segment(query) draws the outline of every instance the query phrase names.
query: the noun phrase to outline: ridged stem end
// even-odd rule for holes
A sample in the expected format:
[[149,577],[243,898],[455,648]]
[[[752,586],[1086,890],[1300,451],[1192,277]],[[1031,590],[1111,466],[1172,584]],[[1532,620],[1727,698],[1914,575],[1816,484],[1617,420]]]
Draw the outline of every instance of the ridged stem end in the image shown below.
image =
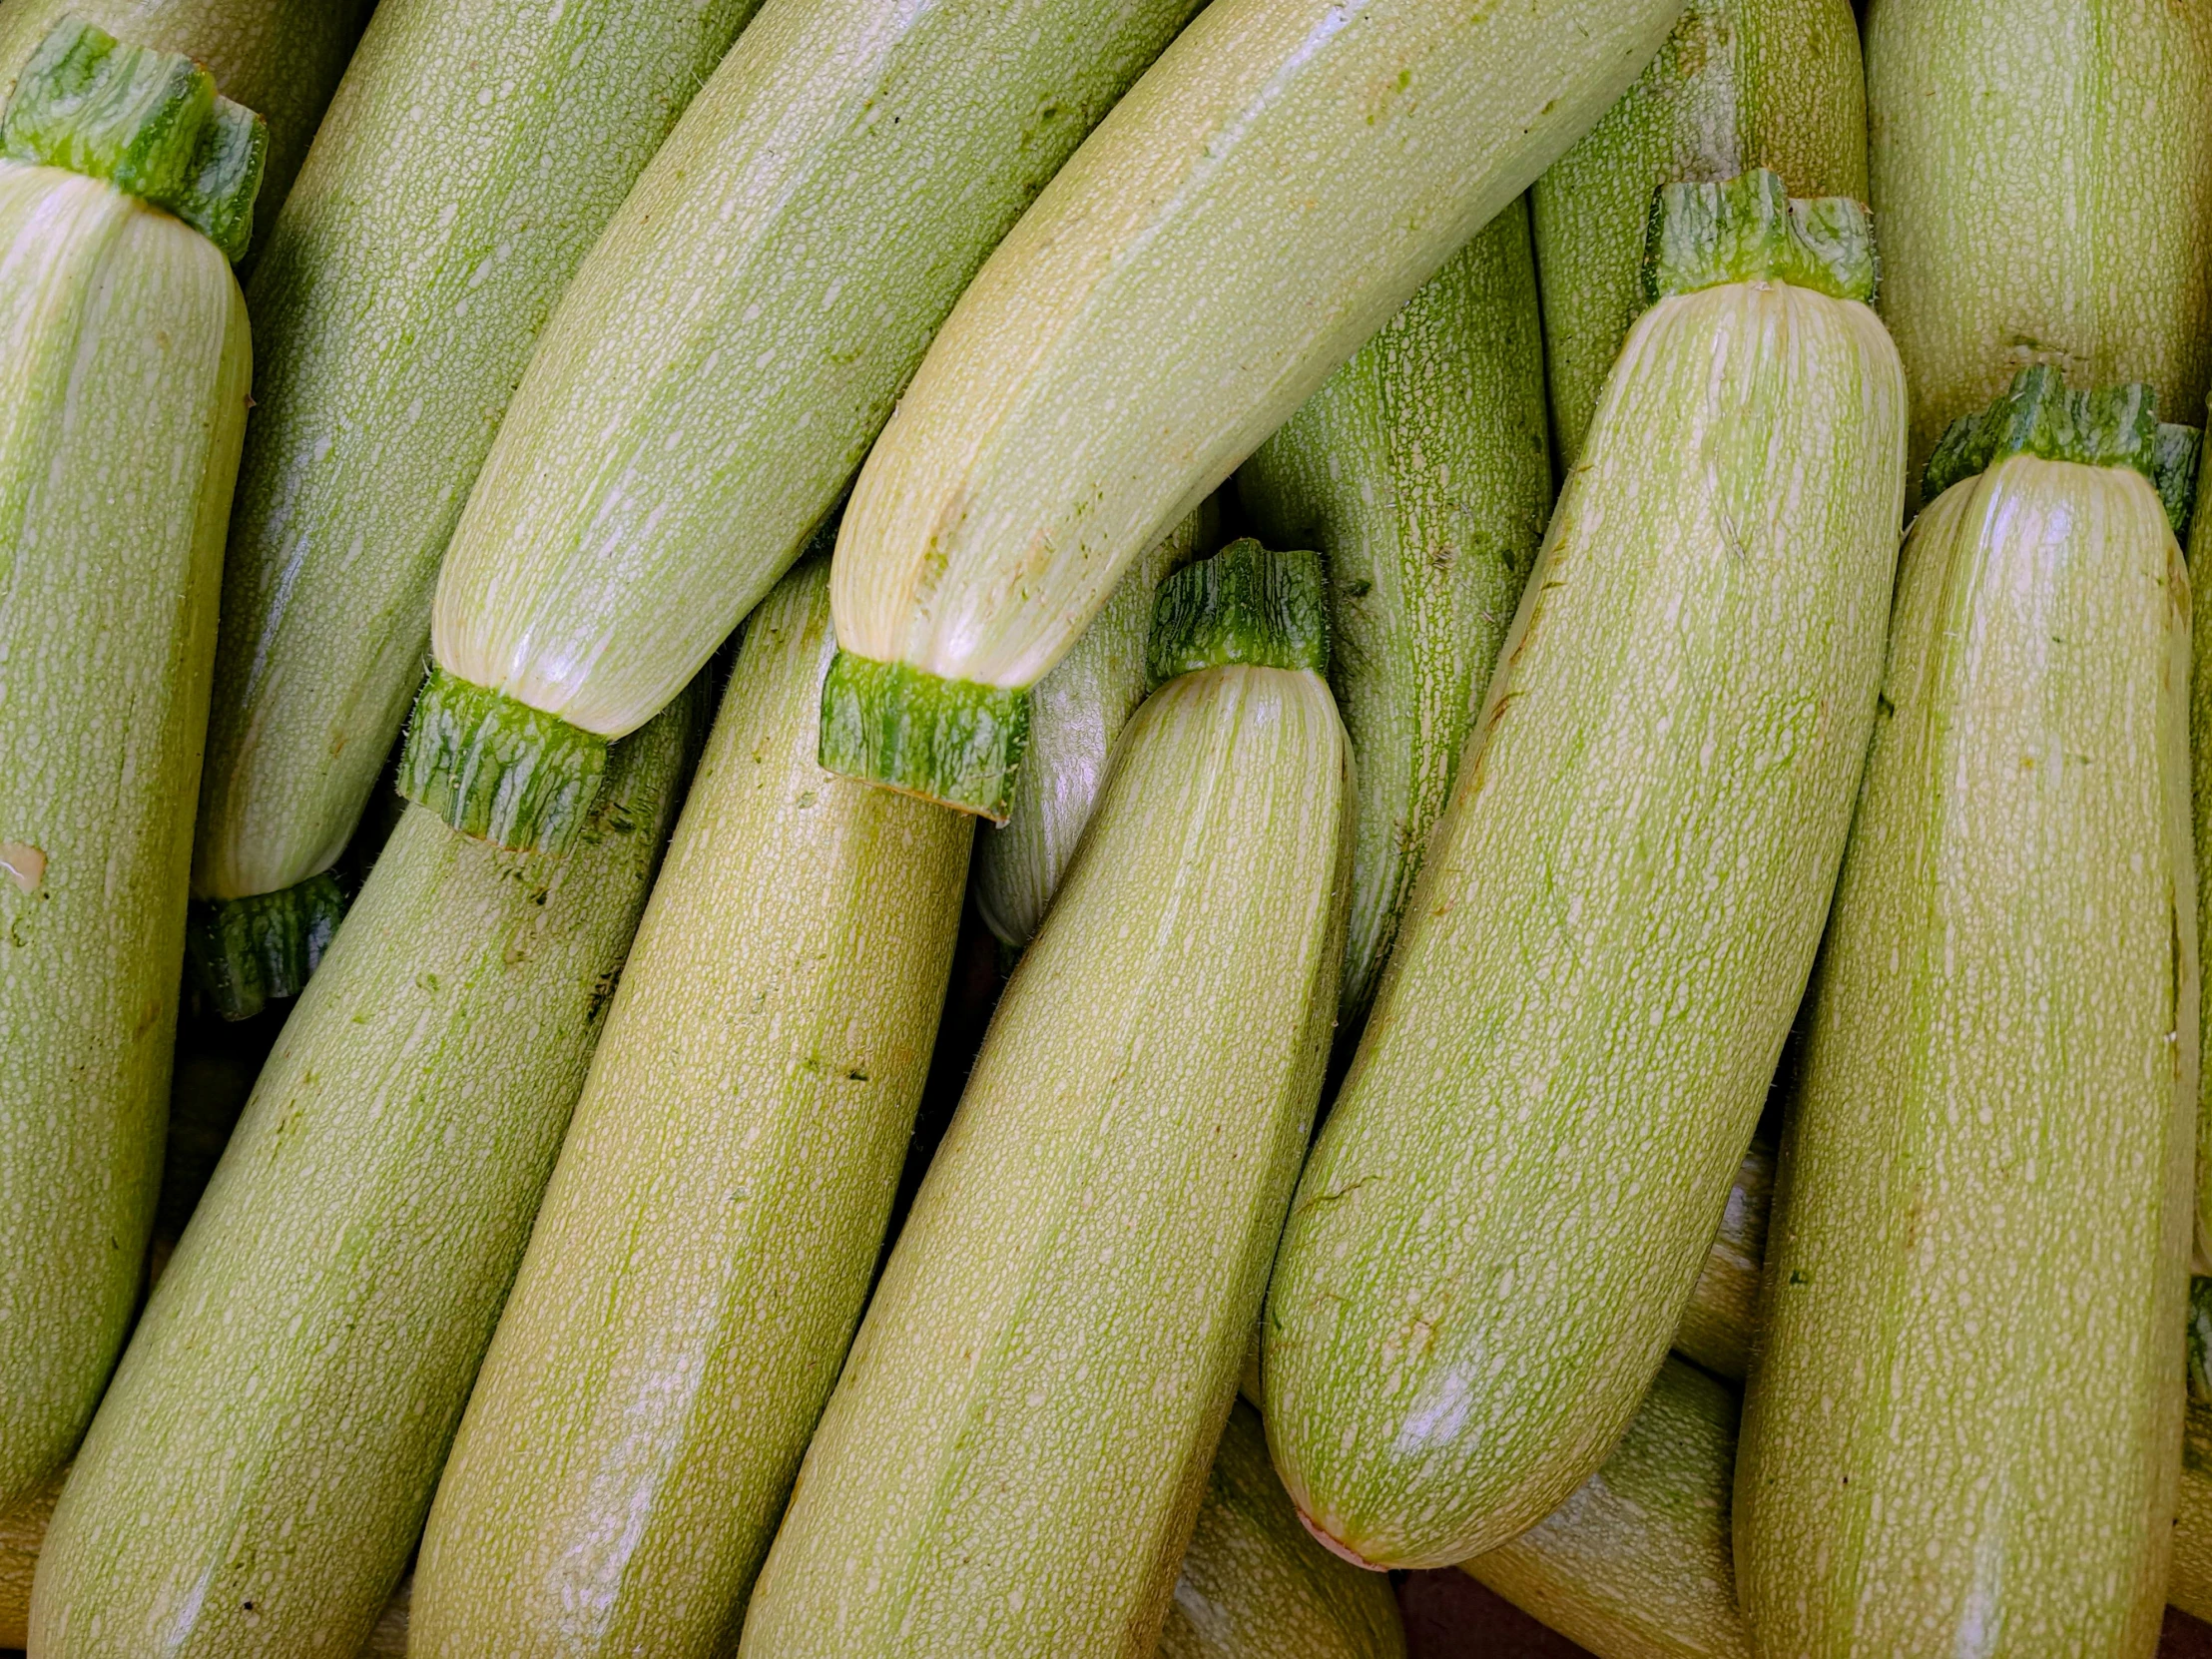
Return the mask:
[[1655,194],[1648,228],[1644,272],[1645,296],[1648,302],[1728,283],[1775,279],[1842,299],[1872,302],[1879,288],[1880,266],[1870,211],[1850,198],[1791,199],[1778,174],[1759,168],[1720,184],[1681,183],[1664,186]]
[[254,1017],[271,1001],[296,997],[316,969],[348,905],[347,895],[335,876],[326,871],[279,891],[233,899],[195,902],[187,932],[188,953],[196,981],[224,1019],[236,1021]]
[[268,146],[267,126],[258,115],[218,95],[211,74],[182,55],[122,43],[90,23],[71,16],[52,29],[25,67],[0,125],[0,156],[95,177],[168,212],[203,233],[234,263],[247,252]]
[[434,668],[416,701],[401,758],[398,783],[401,794],[437,814],[456,830],[509,849],[564,853],[583,825],[601,786],[607,763],[609,741],[517,700]]
[[1327,673],[1332,646],[1327,591],[1320,555],[1309,551],[1273,552],[1247,537],[1167,578],[1157,589],[1147,655],[1148,682],[1155,688],[1176,676],[1236,663]]
[[838,650],[823,685],[819,757],[825,770],[912,795],[1001,824],[1009,819],[1016,773],[1028,743],[1031,701],[1028,691],[942,678],[904,664],[879,662]]

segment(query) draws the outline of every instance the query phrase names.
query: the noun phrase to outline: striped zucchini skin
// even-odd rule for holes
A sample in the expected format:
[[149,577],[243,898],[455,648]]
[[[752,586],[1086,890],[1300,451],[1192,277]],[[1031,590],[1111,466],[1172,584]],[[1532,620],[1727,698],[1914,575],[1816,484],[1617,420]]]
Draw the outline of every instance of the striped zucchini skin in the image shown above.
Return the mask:
[[1895,350],[1868,307],[1778,282],[1737,282],[1661,300],[1633,330],[1552,523],[1360,1049],[1304,1176],[1270,1290],[1264,1375],[1270,1442],[1295,1499],[1328,1534],[1370,1562],[1410,1568],[1451,1564],[1498,1544],[1553,1510],[1605,1457],[1656,1370],[1713,1237],[1812,964],[1876,702],[1903,481],[1905,389]]
[[1516,198],[1258,450],[1237,475],[1240,499],[1271,544],[1319,548],[1329,559],[1334,650],[1331,681],[1354,749],[1360,820],[1339,1020],[1355,1032],[1394,938],[1433,825],[1447,798],[1465,740],[1543,533],[1551,502],[1540,329],[1526,207]]
[[1673,1350],[1719,1378],[1740,1383],[1749,1370],[1775,1173],[1774,1150],[1755,1140],[1740,1166],[1706,1259],[1672,1338]]
[[2168,409],[2202,408],[2212,361],[2212,126],[2190,114],[2212,105],[2212,9],[2157,0],[1874,0],[1865,22],[1872,202],[1881,234],[1886,276],[1881,308],[1906,363],[1914,400],[1911,463],[1915,480],[1950,420],[1983,408],[2026,363],[2054,362],[2072,384],[2147,381]]
[[692,697],[615,757],[603,803],[580,847],[562,862],[504,856],[415,811],[396,830],[308,991],[291,1013],[216,1174],[149,1305],[70,1475],[33,1591],[31,1647],[46,1659],[159,1654],[227,1659],[357,1648],[399,1577],[523,1247],[649,884],[698,722]]
[[227,514],[245,425],[252,362],[245,303],[225,259],[204,236],[95,179],[0,161],[0,1507],[16,1501],[71,1454],[120,1351],[140,1284],[158,1189],[185,914],[186,878]]
[[1920,516],[1904,554],[1885,700],[1823,963],[1798,1099],[1785,1144],[1737,1491],[1737,1562],[1758,1652],[1792,1656],[1987,1653],[2150,1654],[2157,1641],[2178,1461],[2197,1059],[2197,982],[2187,747],[2188,585],[2163,506],[2140,473],[2016,455],[1948,490]]
[[831,656],[826,558],[799,567],[757,611],[519,1274],[438,1490],[417,1567],[412,1651],[419,1655],[714,1655],[734,1642],[748,1592],[865,1300],[927,1067],[958,923],[972,819],[821,773],[815,758],[819,688]]
[[1562,474],[1572,469],[1619,347],[1645,303],[1640,281],[1653,191],[1677,180],[1720,183],[1756,166],[1781,174],[1793,197],[1847,196],[1864,201],[1868,195],[1866,99],[1858,23],[1848,0],[1691,0],[1665,44],[1632,87],[1581,141],[1535,182],[1531,196],[1555,456]]
[[329,868],[353,833],[420,680],[438,563],[534,342],[564,285],[690,98],[759,0],[382,0],[250,285],[263,365],[233,527],[194,882],[198,897],[225,900],[281,890]]
[[1320,675],[1240,664],[1177,677],[1150,699],[1120,739],[1109,782],[1052,909],[1008,985],[961,1103],[878,1285],[757,1587],[740,1651],[750,1659],[812,1655],[1150,1656],[1158,1641],[1317,1101],[1335,1004],[1352,831],[1348,742]]

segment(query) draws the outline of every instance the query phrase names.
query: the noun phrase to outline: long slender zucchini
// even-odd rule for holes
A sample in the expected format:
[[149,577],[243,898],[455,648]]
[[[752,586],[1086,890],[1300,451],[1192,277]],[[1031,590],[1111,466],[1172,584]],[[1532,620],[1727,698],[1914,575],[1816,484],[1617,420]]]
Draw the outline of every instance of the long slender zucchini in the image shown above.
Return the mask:
[[31,1646],[46,1659],[164,1655],[171,1659],[230,1659],[357,1648],[399,1577],[524,1245],[644,900],[701,713],[691,696],[617,753],[590,830],[567,861],[501,854],[413,811],[388,842],[314,981],[290,1016],[215,1177],[148,1306],[66,1485],[33,1592]]
[[1300,1187],[1270,1292],[1264,1373],[1270,1441],[1293,1495],[1325,1535],[1372,1564],[1448,1565],[1499,1543],[1552,1511],[1605,1457],[1660,1363],[1720,1219],[1813,961],[1876,702],[1903,484],[1905,386],[1895,351],[1871,309],[1873,240],[1857,204],[1785,202],[1779,178],[1763,171],[1724,186],[1668,186],[1654,215],[1653,306],[1631,335],[1552,523],[1365,1037]]
[[1873,0],[1865,20],[1872,196],[1886,259],[1882,311],[1906,364],[1913,398],[1912,461],[1915,479],[1951,421],[1984,407],[2023,365],[2048,362],[2077,384],[2147,381],[2165,408],[2202,409],[2212,362],[2212,125],[2186,114],[2212,106],[2212,9],[2153,0]]
[[1718,183],[1754,167],[1777,172],[1793,197],[1868,197],[1866,100],[1858,23],[1849,0],[1691,0],[1659,54],[1592,131],[1536,181],[1531,196],[1555,456],[1562,473],[1572,470],[1621,343],[1643,307],[1641,268],[1652,191],[1679,179]]
[[960,912],[972,820],[821,773],[815,757],[818,692],[831,654],[826,558],[799,567],[754,614],[720,719],[625,975],[525,1259],[448,1461],[424,1538],[414,1597],[412,1651],[468,1659],[491,1652],[677,1656],[725,1653],[866,1297],[926,1071]]
[[759,0],[383,0],[338,94],[249,292],[264,360],[233,526],[194,880],[193,959],[220,1008],[240,1018],[303,985],[344,905],[330,868],[354,831],[420,679],[437,566],[532,346],[569,276]]
[[1247,540],[1164,586],[1147,655],[1160,687],[1121,736],[1108,783],[1051,910],[1006,988],[963,1098],[880,1280],[757,1587],[740,1651],[751,1659],[862,1653],[995,1659],[1151,1654],[1159,1639],[1317,1102],[1334,1014],[1353,824],[1348,745],[1325,683],[1326,613],[1314,555],[1266,555]]
[[1028,690],[1059,661],[1144,547],[1218,485],[1433,274],[1591,124],[1655,51],[1682,0],[1564,0],[1539,6],[1434,5],[1430,0],[1215,0],[1072,159],[964,293],[863,470],[840,529],[831,590],[841,654],[825,689],[825,765],[1003,820],[1025,739]]
[[1516,198],[1259,449],[1238,474],[1239,497],[1264,537],[1279,545],[1317,546],[1328,559],[1334,646],[1331,682],[1354,749],[1360,818],[1339,1025],[1355,1033],[1393,941],[1436,817],[1446,801],[1469,728],[1540,542],[1553,495],[1545,431],[1544,362],[1525,203]]
[[556,313],[461,520],[437,585],[433,674],[411,724],[401,788],[468,831],[510,845],[559,849],[589,799],[606,742],[638,726],[680,689],[797,556],[842,493],[967,278],[1076,145],[1197,9],[1200,0],[1047,0],[1016,6],[997,0],[771,0],[637,186]]
[[2186,1276],[2194,1161],[2198,994],[2188,761],[2189,593],[2180,550],[2153,477],[2157,427],[2145,387],[2070,394],[2040,365],[1938,448],[1903,561],[1883,708],[1825,952],[1798,1095],[1786,1137],[1737,1490],[1743,1603],[1763,1654],[2041,1652],[2149,1655],[2158,1637],[2184,1398]]
[[63,23],[22,74],[0,127],[0,1508],[18,1501],[71,1454],[122,1347],[156,1206],[185,911],[185,884],[227,517],[247,413],[251,350],[245,305],[226,254],[245,241],[266,134],[256,116],[215,96],[212,79],[183,58],[122,45],[86,23]]

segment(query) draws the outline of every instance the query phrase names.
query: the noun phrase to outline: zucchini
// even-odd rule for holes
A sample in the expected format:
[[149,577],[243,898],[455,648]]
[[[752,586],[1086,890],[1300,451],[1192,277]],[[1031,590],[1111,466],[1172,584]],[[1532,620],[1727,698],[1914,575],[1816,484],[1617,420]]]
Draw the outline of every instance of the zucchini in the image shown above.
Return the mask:
[[588,834],[566,862],[502,854],[412,811],[384,849],[314,981],[288,1018],[215,1177],[152,1297],[64,1489],[33,1592],[31,1646],[46,1659],[159,1654],[178,1659],[351,1651],[368,1635],[414,1544],[445,1452],[525,1244],[681,790],[699,699],[687,698],[617,754]]
[[561,848],[590,798],[607,741],[639,726],[683,686],[790,564],[836,502],[971,273],[1077,143],[1196,10],[1200,0],[1043,0],[1015,7],[998,0],[772,0],[707,86],[583,267],[547,331],[458,527],[437,584],[433,673],[411,724],[400,787],[465,830],[508,845]]
[[1551,503],[1539,317],[1525,204],[1516,198],[1256,452],[1238,473],[1239,498],[1262,536],[1280,545],[1318,546],[1329,562],[1334,691],[1354,749],[1360,819],[1339,1026],[1355,1036],[1394,937],[1435,819],[1448,796],[1462,747],[1539,544]]
[[1884,702],[1814,999],[1799,1092],[1786,1135],[1737,1490],[1742,1601],[1762,1653],[2040,1652],[2149,1655],[2157,1642],[2179,1453],[2197,1070],[2197,972],[2188,760],[2189,592],[2180,550],[2153,478],[2156,422],[2146,387],[2068,394],[2046,364],[2022,371],[2002,399],[1945,435],[1903,558]]
[[825,688],[825,765],[1002,821],[1025,740],[1029,689],[1061,659],[1138,554],[1217,485],[1599,115],[1655,51],[1683,0],[1570,0],[1506,8],[1398,0],[1215,0],[1086,142],[963,294],[860,476],[839,532],[831,589],[841,653]]
[[1535,182],[1531,196],[1555,456],[1562,474],[1571,471],[1622,341],[1643,307],[1641,271],[1652,190],[1681,179],[1718,183],[1756,166],[1779,173],[1793,197],[1868,197],[1866,100],[1858,24],[1849,0],[1691,0],[1665,44],[1637,81],[1584,138]]
[[1723,1211],[1721,1222],[1673,1335],[1673,1350],[1716,1376],[1739,1384],[1749,1369],[1775,1172],[1773,1149],[1755,1139],[1740,1166]]
[[249,230],[265,129],[184,58],[125,45],[74,20],[52,33],[21,76],[0,128],[0,1508],[18,1501],[67,1458],[90,1417],[129,1327],[158,1196],[191,831],[228,511],[248,404],[252,352],[245,305],[227,257]]
[[2147,0],[1873,0],[1865,20],[1871,199],[1882,233],[1886,269],[1882,311],[1904,358],[1913,395],[1912,462],[1914,481],[1951,421],[1988,405],[2021,366],[2047,362],[2076,384],[2146,381],[2166,408],[2203,409],[2212,361],[2212,126],[2187,114],[2212,105],[2212,9]]
[[194,965],[220,1011],[240,1019],[304,985],[345,903],[331,867],[354,832],[420,682],[437,564],[553,301],[690,97],[759,3],[745,0],[383,0],[251,284],[264,364],[233,524],[194,875]]
[[68,1470],[64,1465],[0,1510],[0,1649],[21,1649],[27,1644],[30,1597],[37,1557]]
[[448,1460],[422,1545],[414,1599],[413,1652],[469,1658],[494,1651],[675,1656],[725,1653],[867,1295],[928,1064],[960,913],[972,821],[938,808],[823,775],[815,761],[817,699],[830,653],[827,558],[799,566],[755,613],[713,737],[640,933],[518,1277]]
[[1293,1496],[1326,1536],[1371,1564],[1449,1565],[1500,1543],[1555,1509],[1616,1443],[1662,1359],[1722,1214],[1812,964],[1875,709],[1903,483],[1905,385],[1895,351],[1871,309],[1872,236],[1857,204],[1785,202],[1778,177],[1759,171],[1727,185],[1670,185],[1653,213],[1653,306],[1632,332],[1552,522],[1369,1025],[1293,1206],[1269,1299],[1264,1375],[1270,1442]]
[[1321,1087],[1343,944],[1344,890],[1353,829],[1348,747],[1324,680],[1326,614],[1314,555],[1265,555],[1249,540],[1171,579],[1161,592],[1147,658],[1161,686],[1120,737],[1107,784],[1051,910],[1008,983],[959,1107],[882,1274],[755,1591],[740,1651],[750,1659],[803,1655],[1149,1656],[1157,1645]]
[[[2200,978],[2199,1031],[2212,1030],[2212,978],[2201,971],[2212,942],[2212,661],[2207,666],[2193,670],[2191,683],[2192,817],[2198,910]],[[2212,1345],[2212,1290],[2200,1276],[2212,1275],[2212,1068],[2200,1065],[2194,1245],[2192,1295],[2192,1330],[2201,1329],[2201,1340],[2191,1346],[2193,1361]],[[2207,510],[2212,484],[2200,463],[2189,538],[2192,654],[2212,656],[2212,512]],[[2198,1362],[2192,1373],[2192,1398],[2212,1403],[2212,1362]]]

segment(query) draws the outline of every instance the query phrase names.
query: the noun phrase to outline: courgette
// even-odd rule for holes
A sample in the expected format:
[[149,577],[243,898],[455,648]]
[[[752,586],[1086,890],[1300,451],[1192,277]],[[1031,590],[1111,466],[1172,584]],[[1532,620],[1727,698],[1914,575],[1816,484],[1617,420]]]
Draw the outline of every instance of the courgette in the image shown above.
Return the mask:
[[1353,746],[1360,815],[1339,1028],[1354,1035],[1393,941],[1436,817],[1447,798],[1463,745],[1540,541],[1551,504],[1541,337],[1525,202],[1516,198],[1259,449],[1238,473],[1239,498],[1262,535],[1278,545],[1316,546],[1328,558],[1333,638],[1332,685]]
[[149,1304],[68,1479],[33,1589],[30,1644],[43,1658],[230,1659],[357,1648],[400,1577],[556,1155],[679,795],[699,711],[692,696],[616,753],[589,830],[567,861],[503,854],[412,811],[384,849],[313,982],[291,1013],[218,1170]]
[[51,33],[19,80],[0,127],[0,1504],[16,1503],[70,1455],[116,1360],[137,1295],[157,1199],[185,914],[185,886],[227,517],[247,411],[252,357],[246,309],[227,256],[245,243],[267,131],[184,58],[125,45],[75,20]]
[[264,365],[232,532],[194,877],[193,961],[221,1011],[241,1018],[304,985],[345,903],[331,867],[353,834],[421,678],[437,566],[532,346],[566,281],[757,0],[384,0],[355,57],[250,288]]
[[1740,1166],[1703,1265],[1671,1339],[1674,1351],[1716,1376],[1739,1384],[1749,1370],[1775,1173],[1773,1149],[1755,1140]]
[[1813,962],[1876,703],[1903,485],[1905,386],[1895,351],[1871,309],[1873,246],[1862,208],[1839,199],[1787,203],[1777,176],[1759,171],[1727,185],[1670,185],[1653,213],[1653,305],[1631,334],[1547,535],[1368,1028],[1300,1187],[1270,1291],[1264,1374],[1270,1442],[1292,1493],[1322,1533],[1366,1562],[1410,1568],[1451,1564],[1503,1541],[1548,1514],[1604,1459],[1657,1368],[1713,1238]]
[[959,919],[972,820],[821,773],[815,758],[818,692],[831,652],[826,559],[799,566],[757,611],[524,1259],[437,1491],[416,1572],[412,1652],[468,1658],[490,1653],[706,1655],[725,1652],[867,1295],[925,1075]]
[[2198,993],[2188,758],[2189,591],[2179,546],[2153,477],[2157,427],[2146,387],[2069,394],[2048,365],[2024,370],[1985,414],[1960,420],[1937,451],[1903,559],[1883,705],[1813,1002],[1802,1075],[1784,1146],[1737,1489],[1740,1594],[1761,1653],[2149,1655],[2157,1643],[2179,1460],[2196,1106]]
[[1562,474],[1572,469],[1621,343],[1643,307],[1641,272],[1652,191],[1679,179],[1718,183],[1756,166],[1779,173],[1793,197],[1868,197],[1866,96],[1857,19],[1848,0],[1691,0],[1665,44],[1633,86],[1579,143],[1536,180],[1531,197],[1555,457]]
[[1214,488],[1604,110],[1657,49],[1682,0],[1571,0],[1517,7],[1437,5],[1428,0],[1215,0],[1082,147],[963,293],[859,478],[839,532],[831,589],[841,654],[825,689],[825,765],[1003,820],[1025,741],[1029,689],[1060,660],[1136,556]]
[[1315,556],[1269,555],[1247,540],[1163,586],[1147,657],[1162,685],[1120,736],[1108,782],[1051,910],[1008,983],[956,1114],[886,1265],[758,1583],[740,1649],[750,1659],[804,1655],[1150,1656],[1159,1640],[1321,1087],[1334,1011],[1353,822],[1348,745],[1325,683],[1326,615]]

